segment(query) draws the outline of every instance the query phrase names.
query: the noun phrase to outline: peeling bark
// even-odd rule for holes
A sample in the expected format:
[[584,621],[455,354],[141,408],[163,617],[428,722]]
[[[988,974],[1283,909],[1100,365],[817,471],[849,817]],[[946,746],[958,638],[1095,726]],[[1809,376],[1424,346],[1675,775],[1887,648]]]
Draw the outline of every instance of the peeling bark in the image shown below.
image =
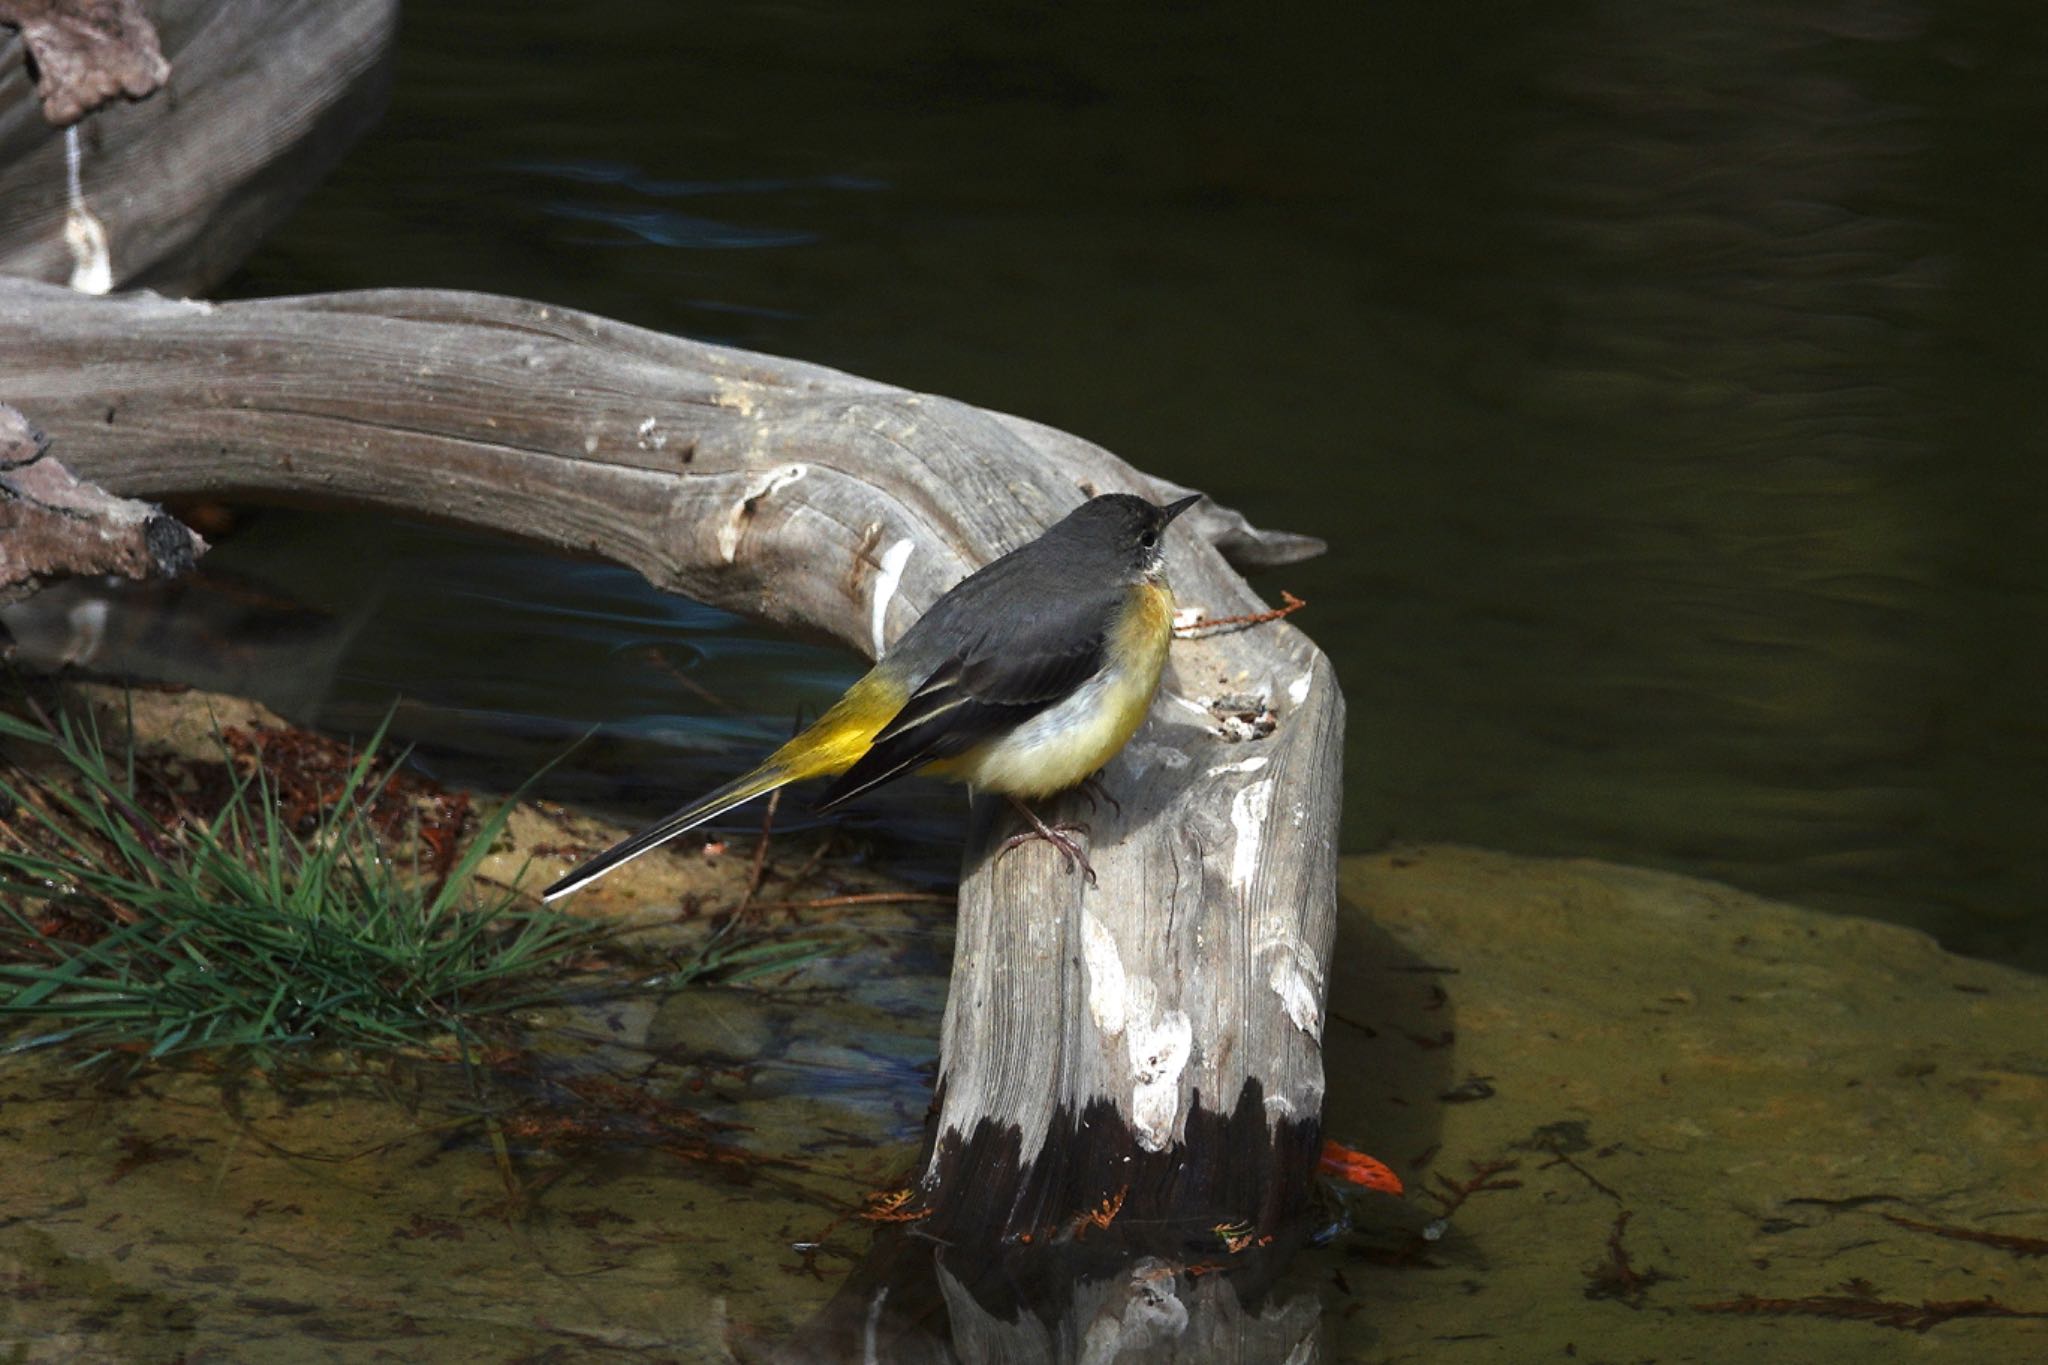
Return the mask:
[[139,101],[161,88],[171,75],[156,30],[135,0],[0,0],[0,25],[18,28],[30,55],[44,118],[53,126],[68,126],[118,95]]
[[188,570],[206,547],[199,537],[152,504],[112,496],[75,476],[48,451],[48,441],[15,409],[0,403],[0,605],[27,596],[49,582],[70,576],[116,574],[132,578],[171,577]]
[[[42,415],[82,472],[129,493],[311,498],[438,517],[632,565],[662,588],[875,651],[972,568],[1031,537],[1090,494],[1123,489],[1161,500],[1182,491],[1054,429],[815,367],[692,342],[533,303],[470,294],[394,291],[199,306],[145,297],[96,301],[44,286],[0,282],[0,383]],[[1088,813],[1070,796],[1052,814],[1091,823],[1092,887],[1041,845],[988,856],[1014,819],[999,802],[977,801],[963,867],[958,945],[944,1025],[939,1100],[920,1187],[934,1227],[955,1241],[1059,1237],[1107,1200],[1133,1210],[1102,1235],[1186,1247],[1219,1222],[1270,1230],[1299,1210],[1315,1169],[1323,1088],[1320,1015],[1333,930],[1342,698],[1326,658],[1286,622],[1175,643],[1154,714],[1102,777],[1112,803]],[[1261,559],[1297,557],[1314,543],[1256,531],[1228,510],[1201,505],[1176,522],[1167,565],[1181,605],[1217,617],[1261,608],[1218,547]]]

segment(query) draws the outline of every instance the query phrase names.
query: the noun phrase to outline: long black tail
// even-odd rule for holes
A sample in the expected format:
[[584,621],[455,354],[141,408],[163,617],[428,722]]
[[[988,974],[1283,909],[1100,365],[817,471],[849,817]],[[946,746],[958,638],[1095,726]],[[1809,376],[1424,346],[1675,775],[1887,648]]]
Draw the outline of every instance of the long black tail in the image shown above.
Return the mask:
[[636,857],[752,799],[765,794],[802,775],[773,759],[760,767],[720,787],[694,803],[679,810],[649,828],[618,843],[570,872],[545,890],[541,899],[549,902],[575,892]]

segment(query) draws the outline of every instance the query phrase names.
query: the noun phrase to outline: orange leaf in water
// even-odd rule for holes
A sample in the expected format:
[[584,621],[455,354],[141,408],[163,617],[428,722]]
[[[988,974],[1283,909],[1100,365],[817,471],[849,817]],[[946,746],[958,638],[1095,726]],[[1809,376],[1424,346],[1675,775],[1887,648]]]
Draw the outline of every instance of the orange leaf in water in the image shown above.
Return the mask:
[[1321,1152],[1320,1167],[1324,1173],[1357,1185],[1399,1197],[1404,1193],[1403,1183],[1391,1169],[1374,1157],[1332,1141],[1326,1141]]

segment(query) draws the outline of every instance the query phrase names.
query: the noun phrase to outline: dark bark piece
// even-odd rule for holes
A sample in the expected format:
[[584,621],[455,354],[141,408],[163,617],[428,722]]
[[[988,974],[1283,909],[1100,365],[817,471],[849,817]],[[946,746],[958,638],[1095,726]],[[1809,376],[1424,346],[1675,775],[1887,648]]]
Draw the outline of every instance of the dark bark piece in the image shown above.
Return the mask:
[[135,0],[0,0],[0,25],[17,27],[33,62],[44,118],[59,128],[75,122],[117,95],[140,101],[162,87],[171,74],[155,28]]
[[[370,505],[482,527],[636,567],[660,587],[877,652],[967,571],[1030,538],[1092,492],[1124,490],[1163,500],[1171,490],[1097,447],[1045,427],[823,369],[674,338],[539,304],[471,294],[395,291],[212,305],[86,298],[47,286],[0,281],[0,382],[36,409],[80,470],[126,493],[284,496]],[[922,1185],[932,1217],[955,1241],[1054,1236],[1128,1182],[1158,1223],[1119,1219],[1110,1231],[1181,1253],[1191,1228],[1246,1225],[1262,1235],[1299,1210],[1319,1149],[1324,987],[1334,922],[1342,699],[1327,660],[1289,622],[1175,643],[1152,717],[1103,775],[1109,802],[1088,817],[1097,886],[1065,871],[1056,849],[1033,845],[992,860],[988,850],[1015,825],[1000,803],[979,802],[964,866],[958,943],[942,1043],[940,1101]],[[1262,607],[1207,538],[1230,534],[1228,513],[1188,514],[1169,531],[1168,567],[1180,604],[1214,618]],[[1251,706],[1262,724],[1225,728],[1222,714]],[[1040,812],[1051,821],[1079,815],[1070,798]]]
[[204,541],[154,505],[112,496],[75,476],[49,452],[47,439],[16,409],[0,403],[0,604],[18,600],[56,579],[73,576],[115,574],[132,578],[173,577],[188,570],[205,548]]
[[[105,105],[84,123],[64,131],[51,128],[24,65],[0,60],[0,273],[112,290],[141,285],[176,294],[200,294],[230,275],[381,111],[389,83],[389,54],[396,26],[396,0],[162,0],[151,7],[176,78],[164,95],[137,103]],[[73,196],[68,161],[76,149],[79,183]]]

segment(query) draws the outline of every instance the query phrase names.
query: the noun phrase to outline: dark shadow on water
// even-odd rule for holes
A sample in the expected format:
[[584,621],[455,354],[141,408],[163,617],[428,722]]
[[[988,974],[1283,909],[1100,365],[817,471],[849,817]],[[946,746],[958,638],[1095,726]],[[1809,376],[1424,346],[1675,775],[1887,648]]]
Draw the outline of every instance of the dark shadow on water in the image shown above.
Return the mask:
[[1442,1108],[1447,1096],[1474,1093],[1456,1069],[1457,963],[1426,963],[1376,926],[1364,908],[1340,905],[1324,1042],[1327,1086],[1323,1128],[1326,1138],[1373,1154],[1394,1170],[1414,1194],[1433,1167],[1440,1139]]
[[1437,1221],[1443,1205],[1433,1194],[1440,1172],[1455,1179],[1466,1173],[1440,1162],[1444,1107],[1485,1095],[1486,1079],[1465,1076],[1457,1065],[1458,963],[1424,961],[1374,924],[1368,910],[1340,901],[1324,1041],[1327,1088],[1323,1120],[1325,1139],[1370,1154],[1395,1171],[1407,1189],[1403,1199],[1332,1184],[1336,1207],[1314,1246],[1295,1259],[1286,1272],[1287,1287],[1315,1290],[1325,1307],[1324,1358],[1353,1359],[1378,1339],[1372,1324],[1382,1306],[1358,1294],[1343,1268],[1357,1260],[1421,1271],[1424,1258],[1457,1234]]

